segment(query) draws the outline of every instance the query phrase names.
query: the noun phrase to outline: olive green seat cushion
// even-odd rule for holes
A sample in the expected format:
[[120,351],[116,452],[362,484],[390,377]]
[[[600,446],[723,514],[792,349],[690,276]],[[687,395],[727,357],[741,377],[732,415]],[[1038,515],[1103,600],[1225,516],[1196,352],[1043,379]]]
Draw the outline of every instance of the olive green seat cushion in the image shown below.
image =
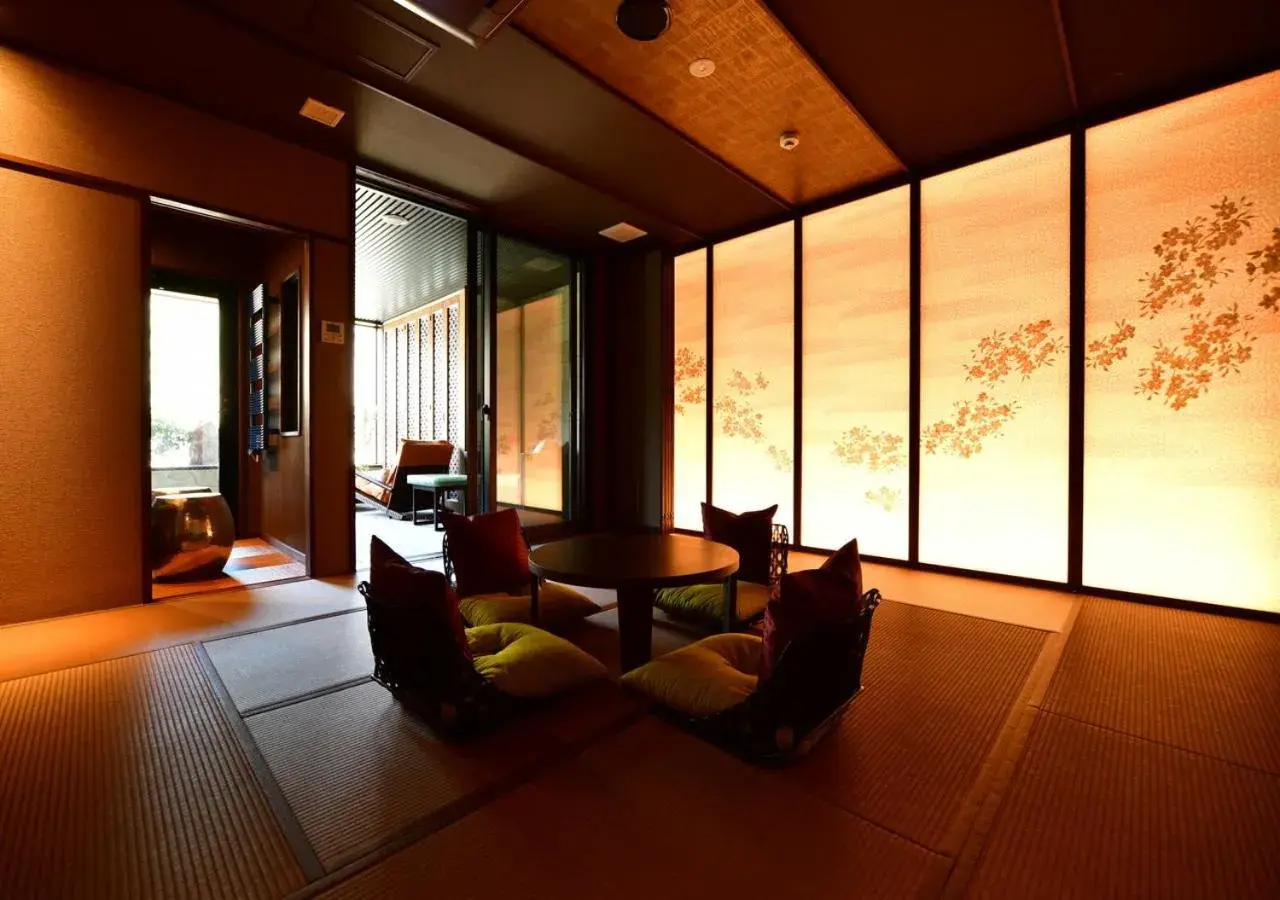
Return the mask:
[[516,623],[504,623],[468,628],[466,634],[476,670],[507,695],[524,698],[545,698],[606,677],[608,672],[602,663],[572,643],[535,626]]
[[[472,626],[492,625],[502,623],[531,623],[531,596],[528,592],[519,594],[498,593],[474,595],[460,599],[459,607],[465,621]],[[537,625],[557,631],[599,611],[601,607],[582,594],[566,586],[550,582],[541,584],[539,592],[539,614]]]
[[762,650],[762,639],[752,634],[726,633],[711,636],[662,656],[623,675],[621,680],[624,685],[646,695],[656,702],[685,715],[697,717],[715,714],[741,703],[757,689],[757,676]]
[[[658,591],[655,597],[655,606],[674,619],[716,628],[723,620],[724,612],[724,587],[720,584],[669,588]],[[762,614],[769,599],[770,590],[767,586],[752,582],[740,581],[738,585],[737,606],[737,619],[746,620]]]

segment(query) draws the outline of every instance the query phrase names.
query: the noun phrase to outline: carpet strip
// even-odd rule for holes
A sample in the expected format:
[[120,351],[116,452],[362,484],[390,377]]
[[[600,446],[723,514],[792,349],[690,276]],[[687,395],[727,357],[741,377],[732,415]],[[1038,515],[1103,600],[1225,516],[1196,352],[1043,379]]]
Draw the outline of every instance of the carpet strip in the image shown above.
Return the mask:
[[1188,898],[1272,898],[1280,896],[1280,777],[1043,712],[1039,713],[1012,785],[1001,807],[968,893],[971,897]]
[[362,872],[322,896],[336,900],[386,900],[410,896],[464,898],[520,897],[535,900],[571,897],[595,897],[622,900],[662,897],[870,897],[903,898],[933,896],[946,873],[949,861],[794,788],[650,717],[471,815]]
[[52,897],[274,898],[301,887],[305,880],[191,646],[184,646],[0,683],[0,887],[5,897]]
[[1043,704],[1046,710],[1111,729],[1280,774],[1280,625],[1191,611],[1109,600],[1089,599],[1084,604]]
[[382,686],[370,682],[250,716],[245,723],[321,861],[330,872],[413,826],[430,830],[442,826],[525,779],[538,768],[575,750],[578,744],[637,714],[637,705],[609,681],[586,688],[515,719],[509,726],[481,739],[464,743],[443,742],[408,712]]
[[366,617],[362,610],[245,635],[208,642],[204,646],[229,694],[241,713],[371,675],[373,663]]
[[881,826],[939,852],[957,853],[957,816],[971,811],[969,801],[979,776],[1030,675],[1047,637],[1046,632],[886,600],[875,614],[863,676],[864,691],[853,701],[836,729],[803,760],[776,776],[802,785],[815,794]]

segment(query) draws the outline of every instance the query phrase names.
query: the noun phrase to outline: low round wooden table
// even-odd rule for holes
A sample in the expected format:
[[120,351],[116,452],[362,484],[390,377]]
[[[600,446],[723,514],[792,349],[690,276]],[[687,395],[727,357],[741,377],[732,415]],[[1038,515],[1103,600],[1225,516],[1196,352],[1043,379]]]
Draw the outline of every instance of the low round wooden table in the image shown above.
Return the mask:
[[664,588],[724,582],[730,607],[734,604],[739,554],[728,546],[693,536],[660,534],[604,535],[579,536],[538,546],[529,555],[530,569],[534,576],[570,585],[617,590],[622,671],[628,671],[648,661],[651,655],[652,609],[655,590]]

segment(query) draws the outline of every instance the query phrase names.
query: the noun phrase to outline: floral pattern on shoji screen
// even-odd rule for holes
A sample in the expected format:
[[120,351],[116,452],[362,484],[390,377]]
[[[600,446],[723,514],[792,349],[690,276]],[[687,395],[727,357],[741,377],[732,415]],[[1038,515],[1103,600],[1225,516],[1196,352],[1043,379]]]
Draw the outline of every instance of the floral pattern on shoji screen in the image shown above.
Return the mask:
[[900,559],[908,558],[908,461],[910,378],[910,188],[902,187],[806,217],[803,223],[803,433],[802,535],[805,545],[833,550],[856,537],[862,553]]
[[1069,307],[1070,142],[1064,137],[925,180],[921,184],[921,451],[919,533],[921,561],[995,573],[1063,581],[1067,575],[1069,385],[1068,347]]
[[522,432],[525,455],[523,476],[524,502],[526,506],[559,512],[563,506],[565,422],[567,418],[564,385],[568,365],[567,288],[523,304],[523,381]]
[[674,263],[674,392],[673,455],[673,523],[676,528],[702,530],[701,503],[706,500],[706,472],[707,434],[706,423],[707,383],[707,251],[699,250],[677,256]]
[[521,476],[521,439],[520,428],[521,416],[520,373],[522,318],[522,308],[516,307],[497,312],[496,391],[496,498],[498,503],[523,505],[523,488]]
[[778,505],[775,521],[794,529],[793,508],[794,390],[794,223],[788,222],[716,245],[713,250],[713,390],[714,424],[712,440],[713,468],[712,499],[716,506],[737,512]]
[[1086,134],[1086,271],[1084,582],[1090,586],[1280,612],[1280,339],[1280,73],[1272,73],[1091,129]]

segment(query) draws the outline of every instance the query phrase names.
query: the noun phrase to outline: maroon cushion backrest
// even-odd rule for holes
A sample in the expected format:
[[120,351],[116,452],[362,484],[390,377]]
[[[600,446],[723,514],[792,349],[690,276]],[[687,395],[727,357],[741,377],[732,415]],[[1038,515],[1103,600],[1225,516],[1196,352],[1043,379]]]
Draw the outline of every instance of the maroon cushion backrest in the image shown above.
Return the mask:
[[770,581],[773,518],[777,511],[777,504],[765,509],[737,514],[716,507],[704,502],[702,508],[705,538],[730,546],[739,553],[739,564],[738,577],[742,580],[768,585]]
[[465,680],[474,673],[472,658],[456,596],[441,573],[414,567],[375,536],[371,542],[371,565],[368,599],[368,612],[377,644],[373,652],[401,671],[420,671],[444,690]]
[[860,614],[863,591],[861,567],[856,540],[847,544],[829,558],[821,568],[788,574],[781,581],[778,597],[768,603],[763,624],[764,643],[759,672],[760,683],[765,682],[785,649],[797,635],[814,626],[846,622]]
[[450,558],[458,585],[458,594],[463,597],[492,593],[525,593],[529,588],[531,579],[528,560],[528,550],[523,538],[518,513],[513,509],[504,509],[494,513],[465,516],[450,514],[443,515],[443,523],[448,541]]

